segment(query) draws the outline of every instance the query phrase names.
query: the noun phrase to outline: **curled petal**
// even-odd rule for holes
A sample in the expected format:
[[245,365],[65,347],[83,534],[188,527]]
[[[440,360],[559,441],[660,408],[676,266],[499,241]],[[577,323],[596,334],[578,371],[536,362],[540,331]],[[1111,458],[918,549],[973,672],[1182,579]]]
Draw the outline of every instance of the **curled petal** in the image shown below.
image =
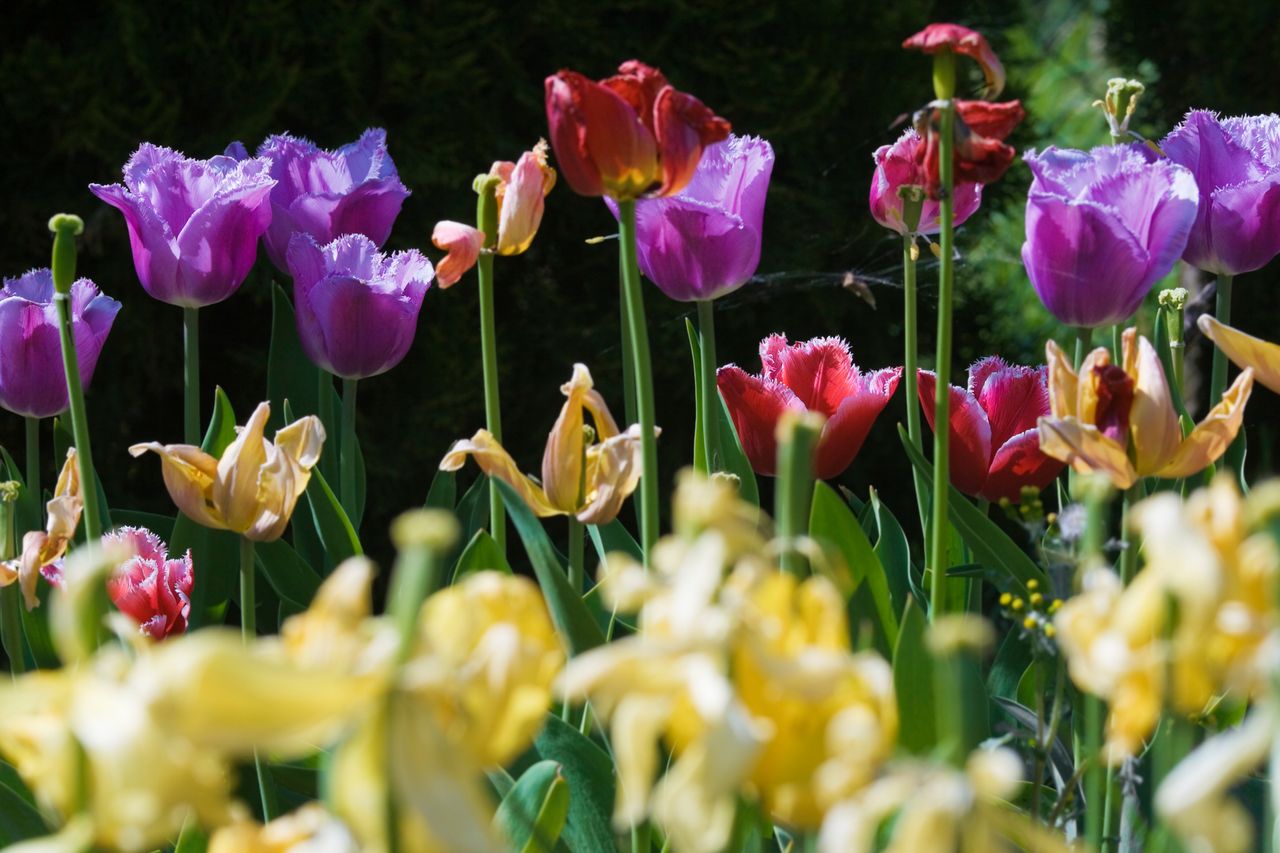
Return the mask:
[[814,476],[821,479],[830,479],[840,475],[854,460],[876,419],[894,394],[902,373],[902,368],[888,368],[860,377],[859,387],[839,404],[835,412],[825,423],[815,451]]
[[546,142],[541,142],[533,150],[523,153],[517,163],[508,165],[512,168],[501,170],[507,173],[497,189],[497,199],[499,206],[499,224],[496,250],[501,255],[513,255],[522,253],[529,247],[539,227],[545,207],[544,198],[554,186],[556,174],[546,163]]
[[1041,490],[1048,485],[1062,472],[1065,463],[1041,452],[1038,428],[1031,428],[1010,438],[996,450],[989,469],[986,482],[979,496],[989,501],[995,502],[1005,498],[1016,504],[1020,499],[1022,488],[1028,486]]
[[481,429],[469,440],[456,441],[440,463],[440,470],[455,471],[462,467],[468,455],[472,456],[487,476],[499,478],[515,489],[530,508],[541,518],[562,514],[564,512],[550,502],[545,493],[538,485],[520,472],[515,462],[487,430]]
[[732,420],[743,449],[755,472],[767,476],[773,476],[776,468],[777,447],[775,433],[777,423],[783,412],[789,409],[804,411],[804,405],[787,386],[766,376],[752,376],[733,364],[717,369],[717,386]]
[[630,103],[611,88],[592,81],[573,71],[562,71],[546,79],[546,106],[552,146],[561,172],[572,189],[580,195],[591,196],[609,195],[619,199],[635,199],[660,182],[661,173],[654,136]]
[[268,462],[268,449],[264,434],[265,427],[270,414],[269,403],[263,402],[258,405],[247,423],[240,430],[235,440],[226,449],[217,463],[217,474],[210,491],[211,500],[221,511],[227,527],[236,532],[243,532],[254,526],[259,506],[260,485],[259,481],[260,473]]
[[1056,418],[1063,418],[1077,415],[1076,406],[1078,395],[1078,378],[1067,355],[1052,339],[1046,342],[1046,356],[1050,409],[1051,414]]
[[583,486],[583,471],[585,447],[583,405],[586,394],[592,390],[592,376],[584,364],[574,364],[573,377],[561,389],[567,398],[549,435],[542,462],[542,483],[548,500],[562,512],[571,514],[580,506]]
[[[949,470],[951,482],[960,491],[969,495],[977,495],[983,491],[992,457],[992,428],[987,415],[977,400],[969,391],[951,386],[949,398],[950,443],[951,451]],[[930,428],[936,431],[935,418],[936,376],[932,371],[919,370],[918,375],[918,397]]]
[[934,23],[903,41],[903,48],[919,50],[927,54],[932,54],[942,50],[948,50],[969,57],[978,63],[986,79],[986,93],[993,98],[1002,91],[1005,81],[1005,72],[999,59],[982,34],[962,26],[949,23]]
[[229,529],[218,508],[213,505],[211,495],[214,482],[217,477],[218,460],[196,447],[188,445],[162,445],[156,442],[133,444],[129,449],[131,456],[138,457],[150,450],[161,457],[164,482],[172,500],[182,513],[202,525],[217,529]]
[[305,416],[276,432],[274,440],[275,445],[304,469],[309,470],[318,462],[326,437],[323,425],[317,416]]
[[1040,448],[1043,453],[1069,464],[1080,473],[1097,472],[1107,474],[1117,489],[1127,489],[1136,481],[1138,476],[1127,456],[1123,447],[1104,435],[1094,425],[1084,424],[1074,418],[1064,418],[1044,417],[1039,420],[1038,428]]
[[726,140],[731,130],[729,122],[716,115],[697,98],[668,86],[659,92],[654,105],[654,132],[658,143],[662,175],[662,184],[652,195],[662,197],[674,195],[684,189],[693,177],[705,146]]
[[436,267],[436,281],[442,289],[450,287],[475,265],[486,238],[483,232],[464,224],[447,220],[436,223],[431,239],[436,247],[447,252],[446,256]]
[[1209,314],[1202,314],[1198,321],[1198,327],[1233,363],[1242,368],[1250,368],[1254,371],[1256,380],[1275,393],[1280,394],[1280,345],[1249,335],[1237,329],[1223,324]]
[[642,433],[639,424],[633,424],[628,430],[589,448],[587,462],[587,491],[583,508],[577,514],[578,520],[585,524],[606,524],[616,518],[625,500],[635,491],[642,473]]
[[1172,479],[1186,477],[1199,472],[1222,456],[1236,436],[1241,426],[1246,403],[1251,393],[1253,382],[1253,371],[1247,368],[1239,375],[1220,401],[1179,445],[1176,452],[1165,464],[1153,473],[1157,476]]
[[1145,337],[1137,335],[1136,329],[1130,328],[1123,333],[1123,347],[1124,369],[1135,381],[1133,402],[1130,412],[1130,433],[1134,448],[1134,459],[1137,470],[1146,473],[1159,469],[1174,456],[1182,441],[1181,425],[1173,405],[1170,389],[1157,353],[1152,345]]

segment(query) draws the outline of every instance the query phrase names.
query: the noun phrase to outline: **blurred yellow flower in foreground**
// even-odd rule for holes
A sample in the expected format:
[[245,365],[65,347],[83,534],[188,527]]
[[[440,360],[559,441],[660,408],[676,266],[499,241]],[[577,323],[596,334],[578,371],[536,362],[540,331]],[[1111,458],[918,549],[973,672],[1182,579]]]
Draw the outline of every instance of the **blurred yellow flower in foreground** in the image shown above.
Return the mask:
[[46,504],[47,518],[45,531],[28,531],[23,538],[21,555],[17,559],[0,563],[0,587],[7,586],[18,580],[27,610],[33,610],[39,603],[36,591],[40,571],[62,557],[75,534],[83,508],[83,502],[76,449],[68,448],[66,459],[58,477],[53,496]]
[[252,820],[239,821],[214,832],[209,840],[207,853],[316,853],[358,853],[359,848],[354,838],[342,823],[334,818],[318,803],[308,803],[294,812],[275,819],[264,826]]

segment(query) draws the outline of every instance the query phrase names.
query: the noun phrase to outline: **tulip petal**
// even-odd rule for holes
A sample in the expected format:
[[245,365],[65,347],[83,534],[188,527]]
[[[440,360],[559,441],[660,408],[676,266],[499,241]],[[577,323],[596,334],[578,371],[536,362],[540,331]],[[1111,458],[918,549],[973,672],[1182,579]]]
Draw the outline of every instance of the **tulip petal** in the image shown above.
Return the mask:
[[843,339],[836,337],[818,338],[787,346],[785,336],[772,336],[761,345],[762,363],[765,359],[765,347],[769,347],[770,359],[775,359],[778,366],[774,377],[790,388],[804,406],[829,418],[833,417],[841,403],[861,388],[861,378],[852,361],[848,345]]
[[1204,229],[1211,243],[1209,258],[1202,268],[1221,274],[1238,274],[1261,269],[1280,253],[1280,192],[1280,171],[1264,179],[1222,188],[1212,193],[1208,206],[1208,214]]
[[432,242],[438,248],[447,252],[447,256],[436,265],[436,279],[442,290],[450,287],[475,265],[486,238],[484,233],[470,226],[457,222],[445,220],[437,223],[433,229]]
[[270,223],[272,215],[269,196],[273,182],[264,175],[259,180],[219,192],[191,215],[177,236],[181,282],[170,303],[197,308],[223,301],[235,292],[243,282],[257,257],[258,241]]
[[270,412],[269,404],[263,401],[255,409],[247,423],[240,429],[236,438],[224,451],[217,464],[217,473],[209,492],[212,502],[220,510],[228,528],[236,532],[245,532],[254,525],[260,507],[260,473],[268,460],[269,451],[263,434]]
[[1136,329],[1130,328],[1123,334],[1123,355],[1125,372],[1135,379],[1134,396],[1130,412],[1130,436],[1134,450],[1134,463],[1137,470],[1145,474],[1159,469],[1174,456],[1183,440],[1180,422],[1173,405],[1171,392],[1158,355],[1146,337],[1137,335]]
[[533,512],[540,517],[548,517],[565,513],[550,502],[542,488],[520,472],[515,462],[487,430],[481,429],[469,440],[460,440],[454,443],[439,465],[440,470],[457,471],[462,467],[468,455],[472,456],[487,476],[499,478],[516,490]]
[[974,395],[985,412],[991,427],[991,448],[998,448],[1014,436],[1035,428],[1039,417],[1049,412],[1048,392],[1042,370],[1032,367],[1000,365],[999,369],[992,371],[989,364],[979,362],[977,378],[982,383],[974,388],[975,377],[972,367],[970,393]]
[[182,513],[202,525],[216,529],[230,529],[224,520],[218,507],[212,503],[211,496],[213,485],[218,475],[218,461],[198,448],[190,445],[162,445],[156,442],[133,444],[129,449],[131,456],[138,457],[149,450],[161,456],[164,482],[172,500]]
[[659,182],[661,175],[654,136],[629,103],[609,88],[570,71],[563,71],[546,80],[546,102],[552,143],[561,172],[574,191],[585,196],[609,195],[619,199],[635,199]]
[[524,252],[530,245],[540,224],[545,207],[544,198],[555,183],[555,172],[546,165],[545,141],[532,151],[524,152],[516,164],[506,164],[512,168],[503,170],[506,174],[498,188],[499,219],[496,251],[502,255],[515,255]]
[[1078,378],[1067,355],[1052,339],[1046,342],[1046,368],[1049,393],[1050,411],[1055,418],[1062,418],[1076,415],[1076,406],[1078,398]]
[[1251,393],[1254,378],[1252,370],[1246,369],[1236,379],[1219,402],[1180,444],[1171,459],[1160,468],[1152,473],[1160,477],[1172,479],[1187,477],[1199,472],[1222,456],[1238,433],[1242,423],[1245,406]]
[[327,436],[322,423],[318,417],[309,415],[301,418],[279,430],[274,437],[274,444],[305,470],[310,470],[318,461]]
[[[960,491],[968,495],[977,495],[983,491],[992,457],[992,428],[987,415],[978,401],[969,391],[952,386],[949,393],[950,451],[949,472],[951,483]],[[931,430],[936,430],[935,416],[936,375],[931,371],[919,370],[917,386],[919,401]]]
[[571,381],[561,386],[561,391],[567,398],[548,437],[542,462],[542,486],[550,503],[566,514],[575,512],[582,504],[584,454],[585,450],[583,398],[592,388],[591,374],[585,365],[575,364]]
[[1028,486],[1041,490],[1051,483],[1063,470],[1065,463],[1041,452],[1038,428],[1033,427],[1010,438],[997,449],[991,463],[986,482],[979,496],[993,502],[1006,498],[1015,503],[1020,500],[1022,488]]
[[814,465],[814,476],[820,479],[830,479],[840,475],[853,461],[865,440],[875,420],[894,394],[902,373],[902,368],[889,368],[859,377],[857,388],[839,404],[835,412],[825,423],[815,452]]
[[734,365],[728,365],[717,370],[717,386],[732,420],[743,449],[755,472],[765,476],[774,476],[777,461],[776,426],[783,412],[789,409],[803,411],[806,407],[787,386],[766,376],[752,376]]
[[359,379],[381,374],[395,366],[404,358],[412,344],[421,307],[421,289],[416,300],[411,294],[378,287],[377,283],[347,275],[329,274],[306,294],[300,292],[295,300],[300,338],[308,357],[316,364],[338,376]]
[[626,499],[635,491],[642,473],[642,433],[639,424],[634,424],[625,432],[589,448],[587,463],[587,490],[583,507],[577,514],[578,520],[585,524],[606,524],[615,519]]
[[89,184],[90,191],[100,199],[119,210],[124,216],[130,240],[134,265],[139,281],[148,294],[162,301],[169,302],[178,295],[179,281],[177,241],[167,224],[145,203],[119,184],[107,185]]
[[659,148],[659,156],[662,172],[662,184],[653,195],[661,197],[674,195],[682,190],[693,177],[705,146],[722,141],[729,136],[730,122],[716,115],[697,98],[667,86],[658,93],[654,106],[654,132]]
[[1198,328],[1238,367],[1253,369],[1257,381],[1275,393],[1280,394],[1280,345],[1247,334],[1233,327],[1225,325],[1209,314],[1202,314],[1198,320]]
[[1084,424],[1075,418],[1044,417],[1039,420],[1038,429],[1041,452],[1069,464],[1079,473],[1099,472],[1108,475],[1117,489],[1127,489],[1136,481],[1138,476],[1128,458],[1124,448],[1104,435],[1094,425]]

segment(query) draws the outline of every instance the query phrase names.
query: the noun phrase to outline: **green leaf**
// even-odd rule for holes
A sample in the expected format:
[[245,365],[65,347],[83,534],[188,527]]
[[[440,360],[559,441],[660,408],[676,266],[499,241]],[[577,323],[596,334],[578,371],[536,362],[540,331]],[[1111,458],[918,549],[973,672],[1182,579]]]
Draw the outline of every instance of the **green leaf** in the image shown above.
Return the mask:
[[910,592],[912,569],[909,544],[905,532],[896,518],[883,503],[875,489],[870,489],[870,518],[874,521],[878,533],[874,549],[886,574],[895,613],[902,612]]
[[463,541],[469,541],[476,531],[488,528],[489,516],[488,479],[485,475],[481,474],[466,491],[457,505],[456,514],[464,530]]
[[7,449],[0,447],[0,453],[3,457],[5,469],[5,479],[22,483],[23,487],[16,502],[15,527],[19,535],[19,542],[24,531],[39,529],[41,525],[43,496],[25,482],[25,478]]
[[486,570],[495,570],[512,575],[512,570],[501,550],[490,534],[484,530],[478,530],[467,545],[455,563],[452,582],[457,583],[459,579],[470,573]]
[[280,539],[273,541],[256,543],[254,551],[256,562],[262,574],[278,596],[295,606],[291,609],[301,611],[310,603],[321,583],[320,575],[285,541]]
[[536,763],[523,773],[501,802],[494,816],[494,825],[508,842],[508,849],[532,853],[550,853],[555,850],[561,833],[565,826],[570,800],[570,790],[559,763],[553,760],[544,760]]
[[451,511],[455,508],[456,494],[456,472],[451,471],[437,470],[433,478],[425,500],[424,507]]
[[[272,328],[268,356],[267,395],[273,413],[272,422],[277,429],[290,419],[284,415],[284,404],[287,399],[300,414],[318,413],[318,395],[319,379],[318,370],[305,355],[298,337],[294,310],[284,289],[278,284],[272,283]],[[325,423],[329,436],[337,435],[332,425]]]
[[46,835],[49,829],[32,803],[32,799],[16,775],[5,765],[6,771],[0,781],[0,846],[7,847],[28,839]]
[[[892,648],[896,643],[898,628],[884,568],[857,519],[849,507],[832,488],[822,481],[816,481],[808,530],[810,536],[819,542],[834,547],[840,555],[851,577],[854,589],[865,581],[870,591],[878,619],[879,627],[885,638],[887,647]],[[852,594],[851,587],[846,594]]]
[[534,747],[540,759],[557,761],[572,793],[563,834],[564,844],[572,851],[605,851],[617,849],[611,821],[615,797],[615,781],[612,760],[598,745],[556,716],[548,714],[544,727],[535,739]]
[[179,838],[174,847],[173,853],[205,853],[208,846],[208,837],[198,825],[197,821],[189,816],[182,828]]
[[693,438],[693,464],[695,469],[704,473],[710,471],[709,462],[706,457],[703,436],[705,417],[702,410],[706,404],[701,386],[701,370],[700,366],[701,354],[700,342],[697,330],[690,319],[686,318],[685,323],[690,347],[694,377],[695,399],[695,416]]
[[643,557],[642,549],[618,517],[604,525],[588,525],[588,530],[600,561],[604,560],[606,555],[611,552],[622,552],[627,554],[637,561],[641,561]]
[[1024,673],[1032,663],[1031,643],[1016,630],[1011,630],[1005,637],[996,653],[987,678],[987,690],[991,696],[1012,699],[1016,698],[1018,685]]
[[312,520],[328,558],[336,565],[349,557],[363,554],[361,543],[352,525],[340,503],[318,468],[313,468],[306,492],[307,501],[311,509]]
[[893,657],[893,674],[900,722],[899,743],[910,752],[920,755],[927,754],[936,744],[934,704],[933,661],[925,642],[926,620],[922,608],[911,597],[904,612]]
[[740,482],[740,496],[745,500],[755,505],[759,506],[759,491],[754,472],[746,455],[736,431],[733,420],[717,388],[716,396],[720,403],[721,411],[718,421],[721,437],[721,450],[725,455],[724,470],[738,477]]
[[542,525],[512,487],[498,479],[494,479],[506,506],[509,515],[523,543],[546,601],[557,631],[565,642],[571,655],[579,654],[605,642],[603,634],[579,594],[574,591]]
[[[989,518],[975,507],[953,487],[949,487],[948,517],[956,531],[971,550],[976,559],[989,567],[1005,574],[1017,582],[1025,592],[1028,580],[1035,580],[1044,588],[1049,588],[1047,577],[1041,568]],[[932,466],[910,442],[903,428],[898,426],[903,446],[912,464],[928,478],[932,479]]]

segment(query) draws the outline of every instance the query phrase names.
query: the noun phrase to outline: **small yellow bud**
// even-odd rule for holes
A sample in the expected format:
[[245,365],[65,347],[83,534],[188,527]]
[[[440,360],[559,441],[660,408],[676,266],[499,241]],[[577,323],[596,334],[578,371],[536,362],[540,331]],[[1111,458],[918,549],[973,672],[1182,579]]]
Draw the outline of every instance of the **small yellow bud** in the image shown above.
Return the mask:
[[1035,591],[1030,597],[1030,604],[1034,607],[1040,606],[1043,602],[1043,595]]
[[1035,579],[1029,579],[1026,584],[1026,588],[1031,591],[1036,591],[1039,587],[1039,582]]
[[1056,629],[1053,624],[1049,623],[1044,626],[1043,631],[1045,636],[1051,638],[1056,635]]
[[1028,615],[1023,621],[1023,627],[1028,630],[1033,630],[1036,626],[1037,623],[1034,617]]
[[1007,592],[1000,595],[999,602],[1001,606],[1009,606],[1012,600],[1012,595]]
[[1010,606],[1012,610],[1017,611],[1021,611],[1024,606],[1024,601],[1019,597],[1014,598]]
[[1051,614],[1055,614],[1062,607],[1063,603],[1061,599],[1054,599],[1049,606],[1048,611]]

